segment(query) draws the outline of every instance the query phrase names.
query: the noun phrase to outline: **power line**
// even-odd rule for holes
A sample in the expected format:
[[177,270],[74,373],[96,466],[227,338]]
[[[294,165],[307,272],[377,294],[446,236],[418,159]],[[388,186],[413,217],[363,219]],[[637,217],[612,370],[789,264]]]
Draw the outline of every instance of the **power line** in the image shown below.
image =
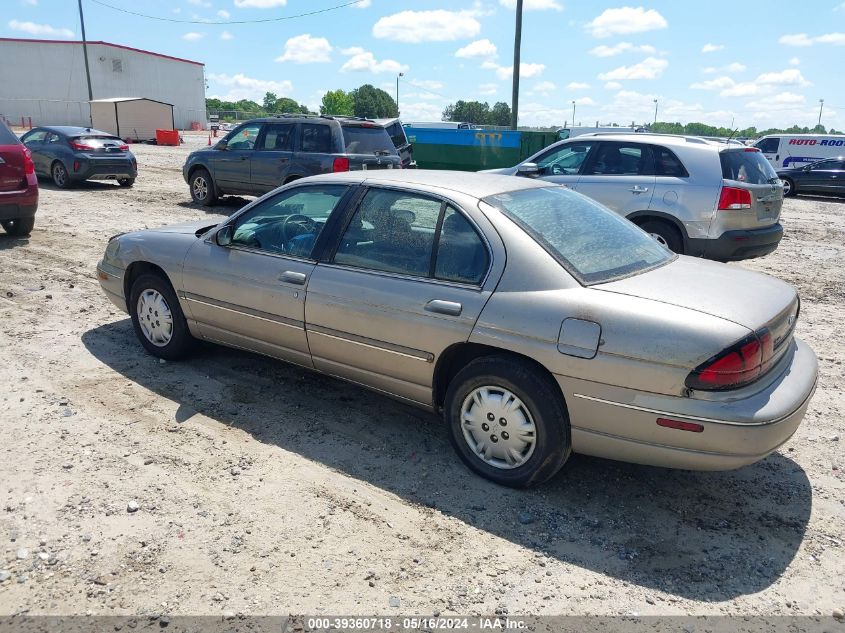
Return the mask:
[[147,19],[175,23],[215,25],[231,25],[276,22],[311,16],[324,13],[358,4],[367,0],[355,0],[334,6],[294,15],[282,16],[271,18],[266,18],[251,20],[229,20],[225,21],[193,20],[164,17],[145,14],[129,10],[109,4],[100,0],[88,0],[91,2],[104,7],[120,12]]

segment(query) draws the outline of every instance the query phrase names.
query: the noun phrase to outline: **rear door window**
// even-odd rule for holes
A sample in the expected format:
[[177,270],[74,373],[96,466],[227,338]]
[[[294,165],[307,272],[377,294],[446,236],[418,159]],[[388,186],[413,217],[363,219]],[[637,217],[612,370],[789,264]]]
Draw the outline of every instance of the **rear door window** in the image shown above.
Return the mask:
[[777,175],[773,168],[760,151],[739,150],[737,151],[726,151],[720,152],[720,159],[722,167],[722,175],[724,179],[754,184],[772,184],[778,181]]
[[347,153],[352,154],[382,155],[395,154],[394,142],[389,135],[385,128],[379,127],[343,126],[343,134]]
[[681,162],[675,154],[667,148],[658,146],[653,146],[655,175],[660,176],[687,177],[690,176]]
[[447,207],[442,224],[438,243],[435,267],[435,278],[442,280],[462,283],[481,284],[490,263],[488,252],[481,238],[467,218],[451,207]]
[[316,124],[304,123],[302,126],[301,151],[305,152],[324,153],[332,153],[331,130],[329,126],[321,124]]
[[257,149],[262,150],[289,151],[293,150],[293,143],[295,124],[268,124],[264,126],[264,135]]
[[651,155],[648,146],[637,143],[613,142],[600,142],[593,157],[584,170],[584,175],[649,175],[654,174]]

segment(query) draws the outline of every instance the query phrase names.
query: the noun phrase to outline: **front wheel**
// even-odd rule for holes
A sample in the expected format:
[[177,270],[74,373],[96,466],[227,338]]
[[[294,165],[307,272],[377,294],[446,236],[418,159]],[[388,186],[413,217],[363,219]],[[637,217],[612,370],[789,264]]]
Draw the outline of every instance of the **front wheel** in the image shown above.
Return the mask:
[[187,323],[176,296],[168,281],[156,274],[143,274],[134,281],[130,294],[129,306],[133,327],[138,338],[146,350],[152,355],[169,360],[174,360],[184,356],[195,342],[188,329]]
[[783,178],[782,180],[784,196],[788,197],[796,195],[796,191],[794,182],[789,178]]
[[26,218],[19,218],[0,221],[0,224],[9,235],[19,237],[29,235],[34,228],[35,218],[33,217]]
[[669,250],[675,253],[684,254],[683,240],[678,229],[666,222],[655,220],[648,220],[639,225],[641,229],[650,234],[652,238]]
[[135,181],[135,178],[119,178],[117,181],[120,186],[128,188],[133,186]]
[[203,168],[198,168],[192,174],[190,180],[190,191],[193,201],[204,206],[211,206],[215,204],[218,198],[213,181],[208,171]]
[[549,376],[527,361],[503,356],[477,358],[459,372],[449,385],[444,404],[444,412],[452,444],[464,463],[477,473],[499,484],[514,487],[525,487],[547,481],[563,466],[571,451],[570,425],[565,404],[557,387]]

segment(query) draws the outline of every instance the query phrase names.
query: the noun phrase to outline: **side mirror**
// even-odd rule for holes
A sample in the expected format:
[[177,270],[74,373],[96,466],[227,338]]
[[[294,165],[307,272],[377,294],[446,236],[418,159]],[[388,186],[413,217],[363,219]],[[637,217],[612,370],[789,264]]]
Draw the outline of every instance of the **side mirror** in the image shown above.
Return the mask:
[[536,163],[523,163],[517,166],[517,174],[524,176],[533,176],[538,174],[540,170]]
[[218,230],[215,235],[215,242],[220,246],[226,247],[230,245],[232,241],[232,227],[229,223]]
[[228,143],[226,139],[221,139],[214,147],[215,150],[226,150],[227,148]]

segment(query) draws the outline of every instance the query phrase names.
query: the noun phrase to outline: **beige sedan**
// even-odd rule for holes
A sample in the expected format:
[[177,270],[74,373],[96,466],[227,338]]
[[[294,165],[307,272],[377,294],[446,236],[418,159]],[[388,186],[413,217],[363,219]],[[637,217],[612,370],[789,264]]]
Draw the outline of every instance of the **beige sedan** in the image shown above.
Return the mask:
[[793,287],[771,277],[720,264],[672,254],[637,227],[580,194],[544,182],[485,174],[391,170],[326,175],[303,179],[265,195],[218,225],[175,226],[123,234],[111,239],[97,273],[107,297],[130,315],[140,342],[149,353],[171,360],[187,354],[197,339],[261,353],[360,384],[442,414],[457,453],[475,472],[504,485],[524,486],[550,479],[573,452],[682,469],[729,469],[760,460],[787,441],[799,425],[816,384],[817,362],[811,349],[792,335],[800,305]]

